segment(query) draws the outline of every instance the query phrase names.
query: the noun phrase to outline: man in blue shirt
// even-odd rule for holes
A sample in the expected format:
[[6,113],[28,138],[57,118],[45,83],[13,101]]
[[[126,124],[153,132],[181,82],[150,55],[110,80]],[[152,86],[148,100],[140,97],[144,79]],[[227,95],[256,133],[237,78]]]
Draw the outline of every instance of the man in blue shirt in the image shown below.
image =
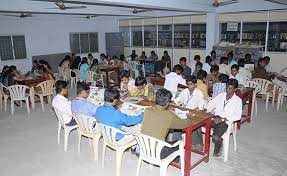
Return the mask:
[[[96,114],[96,120],[101,123],[108,126],[111,126],[120,130],[121,130],[122,126],[132,126],[140,123],[143,119],[143,114],[142,114],[135,116],[130,116],[123,113],[119,110],[116,109],[115,106],[119,100],[120,95],[118,90],[114,88],[107,88],[104,93],[104,97],[105,105],[98,107]],[[119,140],[126,136],[121,134],[117,134],[116,136],[116,140]]]
[[77,85],[77,96],[71,103],[71,109],[73,114],[81,114],[93,117],[96,117],[96,110],[99,107],[88,101],[87,100],[87,99],[89,95],[89,86],[86,84],[82,82],[79,82]]

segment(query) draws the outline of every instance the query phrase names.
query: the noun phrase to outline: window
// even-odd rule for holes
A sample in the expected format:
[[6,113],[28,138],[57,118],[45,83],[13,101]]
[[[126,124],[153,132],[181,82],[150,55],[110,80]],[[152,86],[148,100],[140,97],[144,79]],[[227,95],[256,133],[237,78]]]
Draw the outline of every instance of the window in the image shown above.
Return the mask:
[[158,46],[161,47],[172,47],[172,25],[159,25],[158,28]]
[[287,22],[270,22],[269,25],[268,46],[268,51],[273,51],[286,52],[287,50]]
[[70,36],[70,46],[71,52],[77,53],[77,54],[94,52],[98,52],[98,34],[96,33],[71,33]]
[[260,45],[264,46],[265,45],[266,27],[266,22],[251,22],[245,23],[244,21],[243,25],[242,38],[242,44],[248,44],[248,45],[252,44],[256,45]]
[[194,48],[206,48],[206,24],[192,24],[191,26],[192,36],[191,47]]
[[179,25],[174,25],[174,47],[183,48],[189,48],[190,42],[190,24],[177,24]]
[[20,59],[24,59],[27,58],[26,51],[25,41],[25,37],[21,35],[17,35],[13,36],[0,36],[0,57],[1,61],[10,60]]
[[135,27],[131,27],[132,37],[132,46],[141,46],[141,48],[143,43],[142,38],[142,27],[140,26],[133,26]]
[[156,39],[157,41],[157,33],[156,26],[144,26],[144,46],[148,46],[148,47],[152,46],[155,47],[157,44]]
[[220,36],[221,40],[219,41],[223,42],[238,43],[240,43],[240,37],[241,23],[235,23],[231,22],[233,23],[221,23],[220,26],[221,30],[221,34]]
[[125,47],[129,47],[130,45],[130,32],[129,27],[121,27],[120,26],[119,31],[122,32],[123,37],[124,41],[124,45]]

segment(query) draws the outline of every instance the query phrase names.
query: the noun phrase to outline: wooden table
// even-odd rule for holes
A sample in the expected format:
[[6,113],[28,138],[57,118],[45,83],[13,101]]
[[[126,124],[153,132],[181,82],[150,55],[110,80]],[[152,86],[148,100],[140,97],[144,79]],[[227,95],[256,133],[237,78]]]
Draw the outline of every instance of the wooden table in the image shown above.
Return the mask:
[[[185,133],[185,141],[184,148],[185,152],[184,157],[185,165],[184,172],[184,176],[190,176],[190,170],[194,168],[198,165],[203,161],[207,163],[209,160],[210,140],[211,120],[212,114],[208,113],[202,111],[192,110],[186,108],[180,107],[173,105],[171,105],[167,108],[178,108],[182,110],[187,110],[192,111],[195,115],[196,116],[192,117],[192,121],[189,127],[188,127],[183,130]],[[199,151],[192,148],[192,135],[193,131],[201,127],[205,126],[206,129],[205,134],[204,151]],[[203,156],[200,160],[193,164],[191,164],[192,159],[191,155],[191,151],[198,154]],[[151,106],[156,105],[154,104],[156,103],[144,100],[136,104],[143,106]],[[180,164],[174,162],[170,164],[177,168],[181,168]]]
[[[254,89],[252,88],[245,88],[241,90],[239,88],[236,92],[236,95],[242,99],[243,100],[248,99],[249,103],[248,102],[248,107],[247,114],[243,114],[241,119],[237,124],[237,128],[240,129],[241,124],[245,123],[246,122],[250,123],[251,121],[252,106],[253,94]],[[151,80],[151,83],[154,85],[158,85],[163,86],[164,84],[165,78],[155,77],[154,76]],[[213,87],[211,86],[208,87],[208,92],[209,94],[213,92]],[[182,85],[178,85],[179,88],[187,88],[187,86]]]
[[110,87],[109,78],[109,72],[113,72],[113,71],[117,72],[118,76],[118,81],[119,81],[118,83],[120,84],[120,78],[119,76],[120,68],[119,66],[115,66],[111,65],[112,66],[100,66],[99,68],[101,72],[105,72],[106,76],[106,79],[107,87]]
[[23,81],[22,81],[24,85],[31,87],[32,87],[44,81],[45,81],[47,80],[43,77],[37,77],[39,78],[35,78],[27,79]]
[[146,64],[147,63],[154,64],[154,68],[153,72],[155,73],[153,73],[155,77],[156,75],[156,67],[157,63],[161,62],[161,60],[154,60],[142,59],[138,61],[141,63]]

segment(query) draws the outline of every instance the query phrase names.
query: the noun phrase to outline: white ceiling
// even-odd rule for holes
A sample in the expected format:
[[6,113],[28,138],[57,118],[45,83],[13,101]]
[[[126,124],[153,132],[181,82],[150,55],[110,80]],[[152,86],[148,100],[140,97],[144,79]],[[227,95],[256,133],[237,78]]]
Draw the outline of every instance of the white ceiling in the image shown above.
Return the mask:
[[[228,5],[217,8],[212,7],[213,0],[65,0],[65,6],[80,6],[84,5],[88,8],[81,9],[69,9],[65,10],[55,9],[50,9],[57,7],[55,3],[63,0],[0,0],[0,12],[4,13],[29,12],[37,14],[54,14],[77,15],[88,15],[119,16],[123,16],[127,18],[146,17],[174,16],[181,15],[200,14],[204,14],[210,12],[226,12],[247,11],[258,10],[281,9],[287,8],[286,5],[279,4],[262,0],[239,0],[239,3],[235,4]],[[141,9],[156,9],[151,11],[142,13],[133,14],[132,12],[134,8]],[[287,1],[285,0],[274,0],[277,1]]]

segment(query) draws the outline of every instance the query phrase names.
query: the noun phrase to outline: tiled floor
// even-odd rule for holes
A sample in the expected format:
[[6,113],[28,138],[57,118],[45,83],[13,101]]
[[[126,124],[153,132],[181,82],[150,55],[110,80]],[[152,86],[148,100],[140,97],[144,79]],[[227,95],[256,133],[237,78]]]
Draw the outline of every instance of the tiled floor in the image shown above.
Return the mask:
[[[59,146],[57,143],[57,121],[50,106],[48,105],[44,114],[41,110],[40,104],[36,104],[36,109],[31,111],[31,116],[27,115],[26,108],[21,109],[17,108],[14,116],[11,116],[9,107],[8,112],[0,112],[0,176],[21,176],[25,175],[34,176],[77,176],[81,175],[88,176],[102,175],[111,176],[115,175],[115,153],[111,150],[107,150],[105,163],[106,165],[103,169],[100,164],[98,166],[93,160],[93,150],[86,139],[82,140],[82,148],[80,157],[77,153],[77,131],[71,133],[67,152],[63,152],[63,139]],[[238,132],[238,151],[234,153],[233,148],[232,138],[230,142],[229,162],[224,163],[222,158],[214,158],[211,156],[209,163],[203,163],[191,171],[191,175],[204,176],[263,176],[286,176],[287,156],[287,119],[286,106],[279,111],[275,111],[271,106],[266,113],[263,103],[259,101],[259,113],[251,124],[244,124]],[[128,152],[124,154],[122,169],[122,176],[136,175],[137,157]],[[141,170],[141,175],[159,175],[159,170],[156,166],[151,170],[147,164],[144,164]],[[168,175],[180,175],[180,170],[170,167],[168,171]],[[101,154],[102,147],[100,146],[99,153]],[[211,150],[214,148],[212,144]]]

